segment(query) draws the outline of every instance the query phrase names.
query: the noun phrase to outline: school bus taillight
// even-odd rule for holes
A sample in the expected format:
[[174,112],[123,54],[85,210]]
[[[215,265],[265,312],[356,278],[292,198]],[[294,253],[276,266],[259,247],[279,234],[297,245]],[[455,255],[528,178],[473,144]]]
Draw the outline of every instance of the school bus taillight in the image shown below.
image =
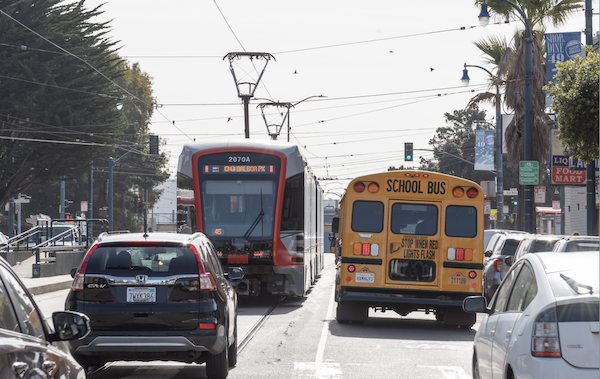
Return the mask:
[[447,251],[447,260],[460,261],[472,261],[473,257],[473,250],[469,248],[457,248],[449,247]]
[[358,193],[362,193],[365,189],[365,187],[364,183],[360,182],[356,182],[354,186],[354,190]]
[[478,190],[474,188],[471,188],[467,190],[467,196],[472,199],[473,198],[475,198],[478,194]]
[[379,254],[379,245],[377,244],[355,242],[353,246],[353,254],[357,256],[378,256]]
[[375,193],[379,190],[379,186],[378,184],[373,182],[374,183],[370,183],[368,187],[368,191],[371,193]]

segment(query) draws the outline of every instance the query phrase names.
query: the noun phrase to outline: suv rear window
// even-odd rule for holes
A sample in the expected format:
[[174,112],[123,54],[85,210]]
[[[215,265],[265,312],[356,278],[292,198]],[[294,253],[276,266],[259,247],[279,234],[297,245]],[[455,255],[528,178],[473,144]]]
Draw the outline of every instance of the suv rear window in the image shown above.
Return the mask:
[[139,246],[109,246],[105,247],[98,247],[93,253],[88,263],[86,272],[94,274],[103,274],[117,276],[126,276],[142,274],[161,277],[182,274],[198,274],[198,268],[196,259],[194,253],[190,248],[179,246],[175,247]]

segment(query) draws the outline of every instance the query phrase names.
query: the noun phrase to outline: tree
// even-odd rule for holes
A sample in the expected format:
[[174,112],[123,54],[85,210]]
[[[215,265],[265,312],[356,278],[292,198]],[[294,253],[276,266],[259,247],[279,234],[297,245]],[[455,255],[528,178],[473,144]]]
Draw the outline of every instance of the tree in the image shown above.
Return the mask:
[[481,111],[475,104],[473,107],[461,110],[456,110],[452,113],[445,113],[446,126],[438,128],[434,137],[428,143],[433,147],[434,155],[433,159],[427,159],[421,158],[421,168],[427,170],[440,172],[463,177],[476,181],[487,180],[493,180],[493,174],[482,171],[475,171],[473,165],[466,162],[474,162],[475,154],[475,135],[474,131],[478,126],[484,128],[485,126],[485,111]]
[[88,11],[83,8],[83,2],[62,5],[60,0],[0,0],[1,18],[0,33],[3,37],[3,45],[0,51],[0,70],[3,76],[0,93],[0,204],[37,183],[45,183],[63,177],[67,180],[80,177],[88,171],[92,160],[108,156],[122,140],[118,135],[128,128],[126,118],[117,108],[124,92],[113,81],[123,75],[123,63],[115,53],[114,43],[105,38],[108,29],[105,24],[92,23],[89,19],[101,13],[98,8]]
[[[148,141],[148,124],[154,109],[148,105],[154,102],[152,95],[152,79],[135,64],[131,66],[126,62],[121,61],[123,74],[115,81],[135,98],[123,102],[120,112],[125,116],[127,127],[118,136],[124,144],[109,154],[94,162],[93,214],[96,219],[100,217],[99,209],[107,206],[108,157],[112,154],[113,157],[118,158],[134,147],[136,143]],[[148,201],[150,208],[161,193],[155,189],[156,185],[167,179],[169,175],[166,168],[167,159],[164,153],[157,156],[148,154],[148,145],[138,145],[140,146],[115,166],[113,174],[114,210],[114,230],[136,230],[136,221],[134,215],[134,199],[139,195],[144,195],[146,189],[150,190]],[[44,213],[54,218],[58,217],[60,181],[56,177],[53,181],[31,187],[26,193],[32,197],[31,204],[26,207],[27,214]],[[74,214],[79,210],[79,201],[89,201],[89,180],[90,170],[80,177],[66,182],[66,198],[75,202],[65,211]]]
[[[544,161],[548,152],[547,136],[549,130],[550,120],[545,111],[545,93],[542,89],[545,83],[545,63],[543,57],[543,36],[545,27],[548,23],[554,26],[559,26],[565,23],[567,18],[572,11],[583,7],[583,0],[512,0],[525,13],[532,29],[533,87],[533,110],[534,114],[533,137],[533,160]],[[523,31],[516,41],[516,51],[508,47],[498,63],[498,77],[506,77],[505,94],[505,104],[514,111],[515,116],[507,128],[506,139],[509,161],[514,164],[523,157],[524,121],[524,67],[525,31]],[[518,12],[509,4],[501,0],[488,0],[488,9],[491,15],[495,15],[507,19],[512,16],[524,22]],[[475,4],[481,4],[484,0],[476,0]]]
[[588,45],[586,58],[578,56],[573,60],[562,62],[556,62],[557,74],[545,89],[553,100],[552,108],[556,114],[560,135],[565,144],[568,153],[589,164],[593,164],[598,155],[599,125],[599,54],[593,51],[592,47]]

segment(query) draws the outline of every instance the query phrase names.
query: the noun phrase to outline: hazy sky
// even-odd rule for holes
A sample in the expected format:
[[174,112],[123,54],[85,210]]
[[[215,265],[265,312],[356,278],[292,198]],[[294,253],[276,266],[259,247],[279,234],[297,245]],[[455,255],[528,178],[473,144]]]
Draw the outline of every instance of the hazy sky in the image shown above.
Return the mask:
[[[464,108],[471,97],[487,88],[486,73],[478,68],[470,68],[471,85],[464,88],[460,81],[464,64],[484,66],[483,56],[472,42],[490,36],[506,35],[510,38],[522,24],[518,19],[508,23],[491,23],[485,28],[480,27],[477,18],[479,11],[472,0],[399,1],[395,0],[308,0],[298,1],[276,0],[87,0],[86,5],[91,8],[104,3],[102,21],[110,20],[111,37],[121,45],[120,54],[131,62],[139,62],[142,70],[152,76],[154,94],[160,107],[152,119],[151,131],[167,141],[171,170],[174,174],[183,143],[223,137],[244,138],[243,107],[229,69],[229,61],[222,58],[229,52],[266,52],[275,57],[268,64],[254,97],[294,103],[311,96],[322,95],[327,98],[311,99],[290,110],[291,141],[299,145],[318,178],[340,178],[320,181],[327,192],[341,193],[349,179],[365,174],[385,171],[390,166],[404,164],[404,142],[414,142],[414,149],[430,149],[428,142],[437,128],[444,125],[444,113]],[[250,105],[250,139],[268,139],[267,129],[257,105],[264,100],[253,100]],[[584,31],[585,25],[584,11],[574,12],[566,26],[552,32]],[[429,158],[433,153],[415,151],[415,167],[421,155]],[[485,108],[489,122],[494,122],[495,109]],[[287,140],[287,128],[283,127],[279,139]],[[594,35],[598,30],[598,14],[594,18]],[[274,108],[270,108],[268,122],[280,122],[271,118]],[[592,3],[596,13],[599,5],[596,0]]]

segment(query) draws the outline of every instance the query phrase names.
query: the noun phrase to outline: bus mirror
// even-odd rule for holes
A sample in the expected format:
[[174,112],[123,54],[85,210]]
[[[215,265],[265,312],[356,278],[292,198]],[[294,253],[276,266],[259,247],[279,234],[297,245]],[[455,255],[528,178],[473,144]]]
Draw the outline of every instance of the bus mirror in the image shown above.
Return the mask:
[[338,233],[339,225],[339,217],[334,217],[332,220],[332,232],[334,233]]

